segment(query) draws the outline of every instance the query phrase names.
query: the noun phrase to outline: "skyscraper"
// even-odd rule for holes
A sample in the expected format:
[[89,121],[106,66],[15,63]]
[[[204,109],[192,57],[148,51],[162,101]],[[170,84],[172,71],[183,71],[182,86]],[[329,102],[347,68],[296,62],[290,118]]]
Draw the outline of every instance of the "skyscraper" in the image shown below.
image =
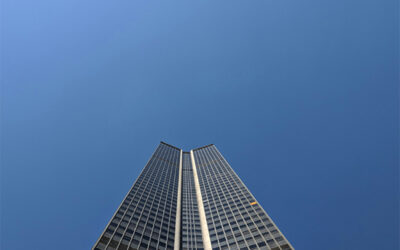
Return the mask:
[[144,249],[203,249],[207,250],[216,249],[264,249],[281,250],[294,249],[236,174],[214,145],[209,145],[186,152],[162,141],[146,165],[93,247],[94,250],[113,249],[123,250]]

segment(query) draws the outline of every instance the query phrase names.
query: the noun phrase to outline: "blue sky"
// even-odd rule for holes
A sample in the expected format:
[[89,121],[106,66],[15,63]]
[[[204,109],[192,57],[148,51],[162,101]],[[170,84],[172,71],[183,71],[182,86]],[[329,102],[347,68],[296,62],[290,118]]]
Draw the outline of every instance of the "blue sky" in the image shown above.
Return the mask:
[[345,1],[309,0],[217,0],[185,1],[181,0],[61,1],[4,0],[1,4],[1,236],[1,249],[90,249],[161,139],[186,150],[211,143],[215,144],[296,249],[364,249],[399,249],[398,120],[398,1],[364,0]]

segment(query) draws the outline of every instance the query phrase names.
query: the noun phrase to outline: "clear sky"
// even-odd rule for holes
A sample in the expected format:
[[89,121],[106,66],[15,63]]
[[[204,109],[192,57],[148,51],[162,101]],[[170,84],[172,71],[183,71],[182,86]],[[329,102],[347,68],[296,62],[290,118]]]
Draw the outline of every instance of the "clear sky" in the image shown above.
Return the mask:
[[1,7],[1,236],[1,250],[88,249],[92,246],[154,150],[161,140],[186,150],[212,143],[218,148],[296,249],[314,250],[371,249],[399,250],[398,121],[398,1],[364,0],[124,0],[117,1],[91,0],[3,0]]

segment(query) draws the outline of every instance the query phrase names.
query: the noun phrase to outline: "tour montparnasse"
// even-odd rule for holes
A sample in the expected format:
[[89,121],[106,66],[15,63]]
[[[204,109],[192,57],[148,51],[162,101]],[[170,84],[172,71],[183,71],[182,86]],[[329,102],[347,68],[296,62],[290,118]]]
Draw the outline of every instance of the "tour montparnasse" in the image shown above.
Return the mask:
[[278,228],[247,188],[214,145],[209,145],[186,152],[167,143],[161,142],[93,247],[94,250],[100,250],[172,249],[250,249],[281,250],[294,249]]

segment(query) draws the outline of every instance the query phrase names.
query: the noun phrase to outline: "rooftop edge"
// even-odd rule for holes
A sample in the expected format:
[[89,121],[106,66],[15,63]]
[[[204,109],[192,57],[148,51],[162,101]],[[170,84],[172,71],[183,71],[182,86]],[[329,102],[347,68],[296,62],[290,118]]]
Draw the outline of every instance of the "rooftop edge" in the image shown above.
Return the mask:
[[[178,150],[182,150],[182,149],[167,143],[162,141],[160,141],[160,144],[163,144],[170,147],[174,148]],[[198,150],[208,147],[212,146],[215,144],[209,144],[207,145],[193,149],[191,150],[194,151]],[[189,151],[184,151],[184,153],[187,153],[191,151]]]

